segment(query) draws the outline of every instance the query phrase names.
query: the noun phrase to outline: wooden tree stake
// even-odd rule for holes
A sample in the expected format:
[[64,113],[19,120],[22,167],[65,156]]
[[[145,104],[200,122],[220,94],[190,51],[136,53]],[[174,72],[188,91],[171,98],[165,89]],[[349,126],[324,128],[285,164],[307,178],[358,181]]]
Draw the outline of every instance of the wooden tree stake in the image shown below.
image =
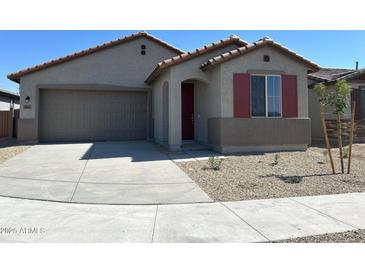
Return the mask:
[[337,113],[337,127],[338,143],[340,154],[341,169],[341,173],[344,173],[344,167],[342,145],[342,127],[341,122],[340,115],[341,114]]
[[320,105],[320,109],[321,123],[324,136],[327,149],[330,160],[330,162],[333,174],[335,174],[334,162],[333,161],[331,150],[331,148],[328,136],[327,129],[325,122],[324,107],[321,103]]
[[356,104],[354,100],[352,103],[352,116],[350,132],[349,141],[349,151],[348,168],[347,173],[350,174],[351,166],[352,150],[353,138],[354,126],[355,110]]

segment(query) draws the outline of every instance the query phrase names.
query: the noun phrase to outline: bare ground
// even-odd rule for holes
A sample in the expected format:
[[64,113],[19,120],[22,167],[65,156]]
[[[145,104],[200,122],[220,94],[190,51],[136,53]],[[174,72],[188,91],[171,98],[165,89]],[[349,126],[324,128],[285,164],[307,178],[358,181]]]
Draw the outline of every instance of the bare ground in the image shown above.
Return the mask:
[[352,231],[349,231],[337,233],[330,233],[319,235],[303,237],[287,239],[286,240],[274,241],[274,243],[365,243],[365,230],[356,230]]
[[[217,201],[228,201],[272,198],[332,194],[356,192],[361,192],[365,191],[365,144],[356,144],[353,148],[353,154],[351,174],[340,174],[340,163],[338,149],[332,149],[337,173],[333,176],[325,149],[320,147],[310,147],[306,152],[287,152],[229,156],[222,163],[220,170],[215,170],[209,169],[208,161],[177,162],[176,164],[183,170],[213,199]],[[278,155],[278,162],[275,166],[275,155]],[[345,159],[345,173],[347,166],[347,159]]]
[[18,143],[17,140],[13,139],[0,139],[0,164],[4,162],[22,152],[29,148],[32,145],[22,144]]

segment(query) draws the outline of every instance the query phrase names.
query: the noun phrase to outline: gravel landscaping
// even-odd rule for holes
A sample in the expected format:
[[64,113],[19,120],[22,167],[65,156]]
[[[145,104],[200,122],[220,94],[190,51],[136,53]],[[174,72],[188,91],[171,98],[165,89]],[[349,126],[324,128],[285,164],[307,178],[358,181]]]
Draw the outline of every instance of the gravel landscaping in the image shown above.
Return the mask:
[[[215,201],[229,201],[255,199],[261,199],[285,197],[319,195],[358,192],[365,192],[365,144],[355,144],[353,148],[352,170],[351,174],[340,174],[340,165],[338,149],[332,149],[333,153],[337,174],[332,174],[325,148],[321,147],[310,147],[306,152],[285,152],[229,156],[223,161],[219,170],[210,169],[208,161],[175,162],[183,170]],[[345,172],[347,169],[347,159],[345,159]]]
[[2,139],[4,140],[0,140],[0,164],[11,158],[24,151],[30,147],[30,145],[22,144],[18,143],[17,140],[13,139]]
[[365,243],[365,230],[353,230],[355,231],[351,231],[336,233],[331,233],[319,235],[305,237],[295,238],[277,241],[272,242],[275,243]]

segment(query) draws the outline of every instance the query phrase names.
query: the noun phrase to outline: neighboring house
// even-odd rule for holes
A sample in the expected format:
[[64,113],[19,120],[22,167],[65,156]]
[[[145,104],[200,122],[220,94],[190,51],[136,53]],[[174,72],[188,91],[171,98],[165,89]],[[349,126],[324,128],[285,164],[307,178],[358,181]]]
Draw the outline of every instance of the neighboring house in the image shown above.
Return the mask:
[[0,89],[0,111],[6,111],[10,110],[12,103],[15,109],[19,109],[19,95],[6,90]]
[[283,150],[305,149],[311,140],[311,125],[308,116],[308,90],[307,73],[318,71],[320,67],[267,37],[251,44],[235,36],[204,46],[194,51],[185,53],[143,31],[127,37],[28,69],[11,74],[7,78],[20,83],[21,107],[18,137],[23,140],[48,141],[91,141],[153,139],[158,143],[172,150],[179,150],[192,141],[209,146],[218,151],[225,152]]
[[[309,92],[309,115],[311,119],[312,137],[313,141],[323,140],[323,136],[320,119],[318,96],[313,89],[314,85],[318,83],[324,83],[329,91],[334,91],[336,81],[343,79],[347,81],[351,85],[352,89],[351,93],[348,97],[348,104],[349,106],[343,116],[344,135],[348,136],[351,118],[351,102],[355,101],[356,105],[355,110],[355,120],[354,141],[365,141],[365,69],[349,69],[327,68],[323,68],[315,73],[308,74]],[[326,125],[331,138],[336,138],[336,117],[332,114],[330,109],[326,107],[325,112]]]

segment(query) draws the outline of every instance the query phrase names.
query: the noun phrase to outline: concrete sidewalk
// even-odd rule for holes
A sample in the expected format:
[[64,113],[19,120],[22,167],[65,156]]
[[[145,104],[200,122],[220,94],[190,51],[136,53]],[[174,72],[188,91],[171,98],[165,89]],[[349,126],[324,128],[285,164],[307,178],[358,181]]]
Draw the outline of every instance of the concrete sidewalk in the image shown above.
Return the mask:
[[27,200],[8,198],[0,198],[0,242],[7,242],[264,242],[289,238],[344,231],[365,228],[365,193],[351,193],[347,194],[244,201],[220,203],[173,204],[169,205],[94,205],[63,203]]

